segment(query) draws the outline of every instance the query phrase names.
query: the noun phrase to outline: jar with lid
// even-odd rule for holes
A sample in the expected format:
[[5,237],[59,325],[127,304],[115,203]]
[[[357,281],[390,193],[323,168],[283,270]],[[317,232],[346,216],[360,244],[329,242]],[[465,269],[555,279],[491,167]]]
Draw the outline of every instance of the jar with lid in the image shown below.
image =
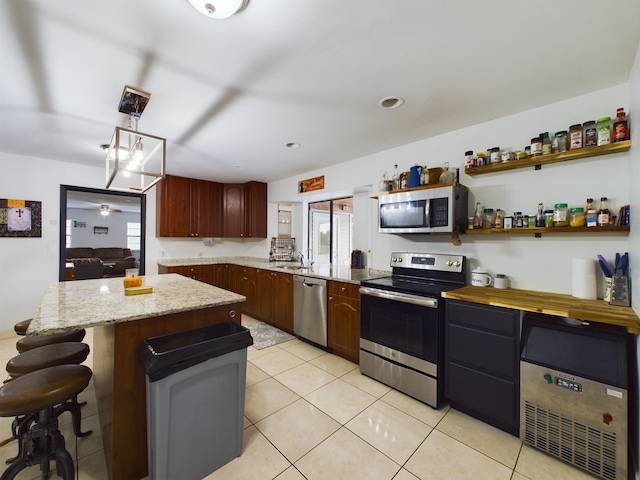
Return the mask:
[[552,152],[552,145],[551,141],[549,137],[549,132],[545,132],[541,134],[542,152],[543,155],[551,154]]
[[522,227],[524,228],[528,228],[529,226],[529,215],[525,214],[522,217]]
[[493,228],[495,223],[495,214],[494,209],[490,208],[488,208],[484,210],[484,215],[482,224],[482,228]]
[[588,211],[587,209],[586,220],[586,226],[589,227],[596,227],[597,225],[597,211],[594,209],[589,209]]
[[530,214],[528,217],[528,227],[531,228],[535,228],[536,226],[536,215],[534,214]]
[[496,212],[494,224],[495,229],[496,228],[503,228],[504,226],[504,211],[500,209],[499,208]]
[[501,157],[500,148],[498,147],[494,147],[490,149],[490,160],[492,164],[501,162]]
[[602,117],[597,120],[597,145],[599,146],[606,145],[611,143],[611,121],[610,117]]
[[465,154],[465,167],[471,167],[475,166],[475,160],[474,156],[473,151],[466,151]]
[[524,147],[525,158],[531,157],[531,147],[532,146],[528,145]]
[[586,222],[585,212],[583,207],[571,207],[569,213],[569,222],[571,227],[583,227]]
[[508,151],[502,151],[501,154],[501,162],[504,163],[511,161],[512,157],[512,152]]
[[578,149],[583,148],[583,129],[581,124],[575,124],[570,127],[569,132],[569,138],[570,150]]
[[549,209],[544,211],[544,217],[545,227],[548,228],[553,226],[553,217],[554,211]]
[[522,228],[523,225],[522,212],[514,212],[513,219],[513,228]]
[[513,217],[511,216],[505,216],[503,222],[503,228],[505,229],[509,229],[513,228]]
[[558,203],[554,205],[553,216],[553,227],[565,227],[569,226],[568,209],[568,204],[564,203]]
[[588,121],[583,124],[584,133],[583,131],[584,139],[584,148],[597,146],[597,129],[595,121]]
[[568,150],[568,131],[564,130],[555,133],[554,142],[555,152],[564,152]]
[[531,143],[530,147],[531,155],[532,157],[536,157],[542,155],[542,139],[539,137],[535,137],[531,139]]

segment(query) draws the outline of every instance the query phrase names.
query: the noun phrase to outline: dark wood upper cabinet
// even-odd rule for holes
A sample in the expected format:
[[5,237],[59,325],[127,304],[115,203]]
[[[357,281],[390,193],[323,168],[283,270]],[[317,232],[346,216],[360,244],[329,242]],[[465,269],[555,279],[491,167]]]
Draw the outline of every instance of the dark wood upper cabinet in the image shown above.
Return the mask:
[[223,237],[242,237],[267,238],[267,183],[251,181],[244,184],[224,184],[224,196]]
[[245,213],[244,194],[244,188],[243,184],[224,184],[223,221],[223,235],[226,237],[240,237],[244,236],[244,217]]
[[260,182],[249,182],[245,184],[226,184],[182,177],[168,175],[157,187],[156,236],[161,237],[244,237],[267,238],[267,184]]

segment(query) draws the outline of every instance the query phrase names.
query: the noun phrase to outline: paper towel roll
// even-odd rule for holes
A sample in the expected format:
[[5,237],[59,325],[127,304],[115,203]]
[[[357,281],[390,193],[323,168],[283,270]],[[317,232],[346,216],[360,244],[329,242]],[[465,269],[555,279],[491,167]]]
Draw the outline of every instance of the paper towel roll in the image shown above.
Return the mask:
[[597,299],[596,271],[596,263],[595,259],[573,259],[572,268],[572,296],[585,299]]

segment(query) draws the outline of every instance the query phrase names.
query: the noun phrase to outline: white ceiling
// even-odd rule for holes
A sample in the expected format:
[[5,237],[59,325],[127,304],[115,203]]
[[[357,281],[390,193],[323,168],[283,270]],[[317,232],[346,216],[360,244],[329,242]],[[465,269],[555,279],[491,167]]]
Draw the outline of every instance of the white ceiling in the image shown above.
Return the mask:
[[[640,37],[640,0],[345,0],[252,0],[244,11],[224,21],[201,16],[186,0],[1,0],[0,5],[0,35],[2,74],[0,78],[0,152],[103,166],[104,153],[98,146],[110,141],[115,125],[126,126],[127,118],[117,110],[125,84],[150,92],[152,97],[139,123],[139,131],[167,138],[167,173],[226,182],[254,180],[270,181],[349,160],[470,125],[627,82]],[[378,99],[395,94],[407,100],[402,107],[388,111],[377,106]],[[300,149],[286,149],[286,142],[299,142]]]

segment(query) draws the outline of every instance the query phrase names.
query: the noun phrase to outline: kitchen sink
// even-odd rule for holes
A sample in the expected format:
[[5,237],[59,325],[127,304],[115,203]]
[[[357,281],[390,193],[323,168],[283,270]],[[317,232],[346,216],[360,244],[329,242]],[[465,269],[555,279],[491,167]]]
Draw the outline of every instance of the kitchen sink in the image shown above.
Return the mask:
[[286,266],[280,267],[281,268],[289,270],[308,270],[312,267],[305,266],[295,265],[290,265]]

